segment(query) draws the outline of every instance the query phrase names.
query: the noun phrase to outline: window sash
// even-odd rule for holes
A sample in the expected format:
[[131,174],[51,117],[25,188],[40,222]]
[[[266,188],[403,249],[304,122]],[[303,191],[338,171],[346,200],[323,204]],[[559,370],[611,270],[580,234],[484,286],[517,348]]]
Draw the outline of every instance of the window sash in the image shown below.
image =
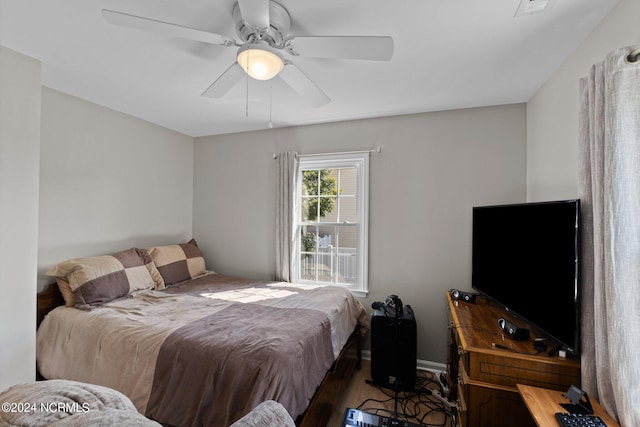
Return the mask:
[[[330,284],[343,286],[362,296],[366,296],[368,289],[368,168],[369,153],[358,153],[356,154],[317,155],[308,157],[300,156],[297,183],[297,193],[295,199],[295,254],[293,258],[293,273],[294,280],[304,283]],[[337,182],[338,194],[330,197],[336,197],[337,204],[331,212],[341,208],[342,198],[349,203],[355,200],[355,222],[352,213],[348,221],[330,220],[324,223],[318,215],[315,221],[309,221],[303,218],[302,204],[304,200],[308,200],[315,195],[305,194],[302,178],[305,171],[314,170],[339,169],[354,168],[356,173],[355,194],[340,195],[341,182]],[[339,245],[331,248],[323,247],[319,251],[317,244],[315,254],[305,250],[302,245],[303,234],[311,230],[332,228],[345,230],[350,229],[355,230],[356,238],[355,253],[350,255],[352,248]],[[314,268],[322,267],[322,260],[328,260],[327,255],[332,250],[333,264],[343,262],[354,255],[356,261],[349,259],[349,263],[354,265],[357,272],[357,280],[352,282],[344,283],[334,275],[327,280],[327,275],[318,275]],[[343,271],[351,273],[350,266],[343,266]],[[309,257],[315,257],[310,265]],[[314,277],[310,277],[310,270],[314,273]],[[353,187],[353,183],[349,182],[348,186]],[[323,197],[327,195],[317,195],[315,197]]]

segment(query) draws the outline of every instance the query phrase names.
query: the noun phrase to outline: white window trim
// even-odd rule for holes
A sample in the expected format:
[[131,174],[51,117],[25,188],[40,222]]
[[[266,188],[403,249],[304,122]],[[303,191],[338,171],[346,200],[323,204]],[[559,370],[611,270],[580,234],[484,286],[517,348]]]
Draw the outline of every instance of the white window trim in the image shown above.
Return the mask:
[[300,217],[300,192],[302,188],[302,171],[309,169],[323,169],[355,167],[357,171],[357,191],[358,198],[357,209],[361,232],[359,234],[358,245],[359,245],[357,266],[358,270],[358,283],[353,285],[347,284],[334,284],[348,289],[358,297],[366,297],[368,293],[368,238],[369,230],[368,225],[369,203],[369,152],[364,153],[349,153],[320,155],[316,154],[307,156],[303,155],[298,155],[298,174],[296,180],[294,215],[295,220],[294,245],[295,254],[292,268],[293,276],[297,282],[317,284],[317,282],[301,280],[299,274],[299,255],[300,227],[298,226]]

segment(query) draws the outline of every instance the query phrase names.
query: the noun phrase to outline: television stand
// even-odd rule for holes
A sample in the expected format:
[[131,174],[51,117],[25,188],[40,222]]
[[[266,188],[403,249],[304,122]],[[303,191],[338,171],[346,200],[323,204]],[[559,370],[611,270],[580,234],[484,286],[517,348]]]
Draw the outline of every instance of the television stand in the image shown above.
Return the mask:
[[[518,391],[517,384],[521,384],[550,389],[565,391],[572,385],[580,386],[580,360],[548,355],[546,351],[537,352],[533,346],[533,339],[544,335],[536,328],[518,319],[498,305],[479,295],[475,304],[453,299],[447,291],[449,333],[448,337],[447,382],[449,389],[449,399],[456,402],[459,408],[460,425],[467,427],[477,426],[510,427],[517,425],[523,427],[536,425]],[[531,336],[530,340],[516,341],[505,336],[495,323],[497,318],[504,318],[522,328],[530,329]]]

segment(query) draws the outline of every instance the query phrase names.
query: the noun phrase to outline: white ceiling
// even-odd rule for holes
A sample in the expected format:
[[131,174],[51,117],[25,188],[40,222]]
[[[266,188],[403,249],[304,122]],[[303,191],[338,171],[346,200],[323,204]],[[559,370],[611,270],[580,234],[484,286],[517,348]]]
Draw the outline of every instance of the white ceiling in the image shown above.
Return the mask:
[[269,119],[277,127],[491,105],[526,102],[597,25],[619,0],[553,0],[543,13],[513,17],[521,0],[278,0],[291,14],[290,35],[380,35],[393,37],[395,49],[391,62],[290,57],[333,101],[321,108],[312,108],[289,87],[276,79],[264,82],[244,79],[220,99],[202,98],[201,93],[234,62],[237,49],[206,44],[109,24],[102,18],[101,9],[106,8],[217,33],[237,39],[232,14],[234,0],[0,0],[0,44],[42,61],[43,85],[192,136],[210,135],[268,128]]

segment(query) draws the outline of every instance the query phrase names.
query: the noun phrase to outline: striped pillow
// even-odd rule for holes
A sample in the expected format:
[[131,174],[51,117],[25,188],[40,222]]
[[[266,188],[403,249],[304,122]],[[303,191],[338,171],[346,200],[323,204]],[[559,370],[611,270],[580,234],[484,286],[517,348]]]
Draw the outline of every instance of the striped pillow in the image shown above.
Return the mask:
[[192,279],[207,272],[203,255],[193,238],[187,243],[153,247],[147,249],[152,259],[164,281],[166,286]]
[[152,289],[164,289],[164,283],[149,255],[145,250],[132,248],[112,255],[71,259],[60,263],[49,270],[46,274],[67,281],[74,296],[74,306],[83,309],[90,309],[96,307],[137,290]]

